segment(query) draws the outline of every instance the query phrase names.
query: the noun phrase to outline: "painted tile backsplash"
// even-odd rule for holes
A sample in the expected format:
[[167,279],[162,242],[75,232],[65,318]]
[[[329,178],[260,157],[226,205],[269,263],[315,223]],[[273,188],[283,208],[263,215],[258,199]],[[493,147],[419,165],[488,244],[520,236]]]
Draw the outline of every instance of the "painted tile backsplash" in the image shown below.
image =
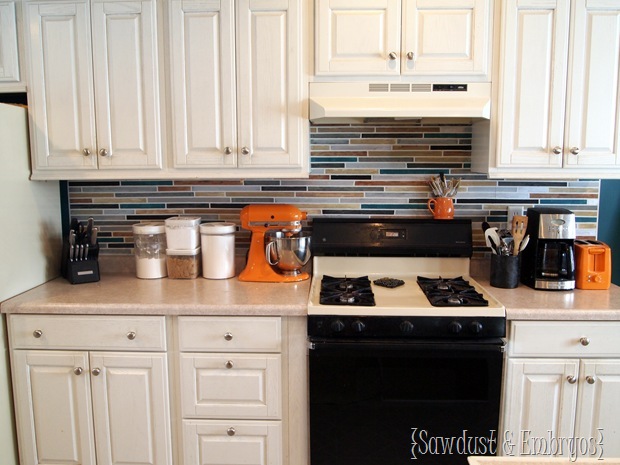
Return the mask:
[[[198,215],[205,221],[232,221],[239,225],[239,211],[243,206],[253,203],[290,203],[307,212],[310,219],[314,216],[377,216],[432,217],[426,205],[432,194],[427,183],[430,176],[442,173],[449,177],[463,178],[455,202],[456,217],[471,218],[474,224],[475,255],[481,256],[487,252],[479,223],[486,220],[494,226],[506,227],[508,206],[556,206],[575,211],[578,237],[596,238],[600,180],[542,181],[489,180],[483,175],[470,172],[471,129],[469,125],[447,124],[438,125],[406,122],[372,121],[364,124],[312,125],[310,131],[311,174],[308,179],[281,180],[277,179],[245,180],[68,182],[69,214],[82,220],[92,215],[100,229],[99,240],[102,254],[133,254],[132,225],[140,221],[160,220],[177,215]],[[237,232],[237,248],[240,254],[246,250],[250,234],[243,229]]]

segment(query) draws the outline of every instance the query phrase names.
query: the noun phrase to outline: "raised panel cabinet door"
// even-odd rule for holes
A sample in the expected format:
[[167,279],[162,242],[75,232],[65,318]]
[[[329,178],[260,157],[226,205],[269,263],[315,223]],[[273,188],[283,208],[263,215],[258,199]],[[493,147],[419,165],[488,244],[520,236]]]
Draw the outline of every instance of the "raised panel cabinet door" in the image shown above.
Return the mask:
[[562,154],[565,114],[570,2],[563,0],[507,0],[503,5],[500,52],[499,104],[498,167],[539,167],[560,168],[563,162]]
[[223,420],[197,421],[183,420],[183,449],[184,465],[278,465],[283,463],[282,425],[280,421],[257,421]]
[[316,34],[315,43],[316,57],[315,74],[320,75],[399,75],[401,58],[400,42],[401,20],[401,0],[316,0]]
[[15,2],[0,2],[0,84],[7,82],[16,82],[20,80],[16,23],[15,6]]
[[21,465],[65,464],[88,465],[96,465],[90,390],[88,356],[86,352],[55,351],[34,351],[14,350],[12,353],[15,403],[18,428],[18,439]]
[[150,168],[157,169],[162,167],[157,40],[157,17],[155,1],[96,1],[92,2],[93,52],[98,149],[99,169],[134,168]]
[[620,162],[620,2],[608,0],[577,0],[572,12],[573,30],[571,45],[572,52],[568,88],[568,118],[564,149],[565,165],[579,169],[586,167],[617,167]]
[[239,168],[298,168],[302,166],[302,157],[308,156],[302,146],[303,132],[307,130],[307,121],[304,117],[304,94],[302,72],[303,63],[301,2],[293,0],[238,0],[237,6],[237,98]]
[[579,361],[570,359],[508,359],[503,405],[504,409],[502,440],[508,440],[514,447],[511,455],[532,455],[530,438],[546,438],[551,434],[555,437],[573,437],[579,372]]
[[491,8],[489,0],[403,0],[403,44],[401,56],[401,74],[406,75],[421,75],[428,74],[482,76],[488,75],[490,42]]
[[274,354],[210,354],[186,353],[181,355],[182,403],[183,417],[280,419],[282,414],[281,371],[281,356]]
[[576,438],[593,438],[594,444],[599,444],[597,450],[603,453],[603,457],[620,457],[620,418],[617,414],[620,410],[620,359],[599,359],[582,361],[582,370],[580,378]]
[[218,167],[235,167],[237,158],[236,83],[234,60],[235,21],[233,0],[170,0],[169,5],[170,27],[170,63],[172,126],[172,141],[174,152],[174,167],[179,168]]
[[28,80],[28,91],[32,158],[34,171],[45,171],[69,168],[73,170],[92,170],[97,168],[95,122],[91,52],[90,8],[89,2],[76,2],[24,3],[25,19],[25,50]]
[[92,398],[97,449],[97,465],[132,464],[172,465],[171,438],[166,353],[117,353],[93,352],[90,357],[91,365],[90,375],[92,387]]

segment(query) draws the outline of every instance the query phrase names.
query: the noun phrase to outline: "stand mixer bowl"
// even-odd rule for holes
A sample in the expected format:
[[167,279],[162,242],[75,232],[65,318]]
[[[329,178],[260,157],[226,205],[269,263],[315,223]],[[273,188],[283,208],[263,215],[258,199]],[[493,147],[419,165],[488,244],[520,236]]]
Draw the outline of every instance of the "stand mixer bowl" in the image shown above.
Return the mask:
[[295,275],[299,274],[301,269],[309,260],[311,256],[310,244],[311,242],[311,236],[306,233],[299,233],[295,235],[291,235],[282,231],[270,231],[265,235],[266,243],[265,253],[268,263],[276,268],[279,273],[286,275]]

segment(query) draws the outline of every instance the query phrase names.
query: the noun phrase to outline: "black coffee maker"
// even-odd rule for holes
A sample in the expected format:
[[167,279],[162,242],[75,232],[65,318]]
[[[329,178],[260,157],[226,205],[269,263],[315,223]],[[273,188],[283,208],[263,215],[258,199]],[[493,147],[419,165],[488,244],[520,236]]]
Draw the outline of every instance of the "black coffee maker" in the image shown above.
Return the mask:
[[574,240],[576,235],[575,228],[575,217],[573,212],[562,208],[528,208],[527,212],[528,222],[526,233],[530,235],[530,240],[528,245],[521,254],[521,282],[535,289],[548,290],[571,290],[575,288],[575,267]]

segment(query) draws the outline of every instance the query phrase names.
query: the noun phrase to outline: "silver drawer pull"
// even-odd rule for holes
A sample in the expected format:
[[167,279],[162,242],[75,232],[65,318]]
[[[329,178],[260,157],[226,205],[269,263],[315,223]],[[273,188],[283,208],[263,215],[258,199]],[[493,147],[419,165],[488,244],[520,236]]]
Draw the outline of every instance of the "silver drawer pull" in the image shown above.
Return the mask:
[[43,334],[42,330],[38,329],[33,331],[33,336],[36,338],[41,338],[42,334]]
[[228,332],[226,334],[225,332],[224,338],[226,341],[230,341],[234,338],[233,337],[232,333]]
[[130,340],[134,340],[136,337],[136,333],[137,332],[131,331],[127,333],[126,337]]
[[93,368],[91,372],[94,376],[96,376],[100,375],[101,371],[100,368]]
[[593,376],[589,376],[591,375],[587,376],[586,377],[586,382],[589,384],[594,384],[596,382],[596,378]]
[[236,432],[235,428],[231,427],[230,426],[227,430],[227,434],[230,436],[234,436]]
[[229,360],[225,363],[225,367],[228,369],[229,369],[233,368],[234,364],[233,361]]
[[83,371],[82,367],[75,367],[73,371],[75,375],[81,375]]
[[580,342],[582,346],[588,346],[590,343],[590,339],[587,337],[581,337],[579,341]]
[[575,384],[577,380],[577,377],[573,375],[569,375],[568,377],[567,375],[567,380],[569,384]]

